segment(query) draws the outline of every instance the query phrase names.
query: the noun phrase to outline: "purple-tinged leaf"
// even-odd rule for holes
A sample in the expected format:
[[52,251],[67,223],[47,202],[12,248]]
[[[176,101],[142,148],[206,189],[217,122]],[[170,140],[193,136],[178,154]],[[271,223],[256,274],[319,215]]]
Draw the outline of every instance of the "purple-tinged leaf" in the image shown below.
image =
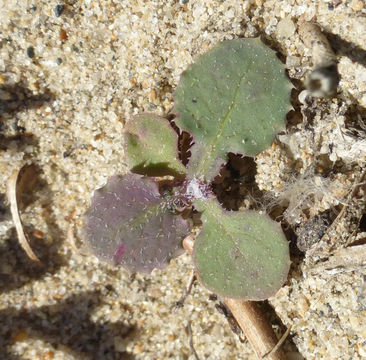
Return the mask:
[[162,197],[159,192],[158,184],[151,179],[137,174],[129,173],[123,176],[112,176],[104,187],[95,191],[90,207],[86,215],[86,237],[91,248],[98,258],[114,265],[121,265],[131,272],[151,273],[154,268],[163,269],[171,259],[181,255],[184,251],[181,244],[183,239],[189,232],[189,225],[187,221],[176,215],[172,209],[172,198]]

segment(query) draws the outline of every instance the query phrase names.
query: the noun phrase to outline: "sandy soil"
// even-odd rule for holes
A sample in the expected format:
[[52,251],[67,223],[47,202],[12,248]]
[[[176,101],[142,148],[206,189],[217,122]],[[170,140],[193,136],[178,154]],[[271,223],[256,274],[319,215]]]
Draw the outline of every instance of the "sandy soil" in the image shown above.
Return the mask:
[[[32,1],[0,0],[0,359],[96,359],[194,359],[189,344],[187,324],[191,322],[195,347],[201,359],[255,359],[248,343],[233,334],[225,318],[215,308],[217,302],[197,283],[183,308],[175,309],[174,304],[180,297],[193,268],[188,254],[174,260],[166,272],[155,271],[152,276],[130,275],[125,271],[100,263],[95,257],[79,253],[83,215],[88,207],[93,190],[103,185],[112,174],[127,172],[122,134],[125,123],[132,115],[146,111],[164,114],[172,107],[174,90],[184,69],[197,57],[222,40],[262,35],[285,63],[295,88],[292,101],[295,110],[288,115],[286,132],[280,135],[272,147],[257,157],[256,184],[276,203],[286,201],[289,206],[282,218],[288,225],[288,237],[291,242],[293,264],[288,281],[275,297],[262,305],[279,336],[291,325],[291,334],[284,347],[290,359],[366,359],[366,321],[364,249],[365,236],[365,187],[361,177],[366,163],[365,125],[366,113],[366,9],[365,1],[261,0],[149,1],[135,0],[113,1]],[[299,37],[298,29],[300,21],[316,21],[324,30],[337,53],[340,82],[336,94],[330,98],[307,98],[300,104],[298,96],[304,88],[304,79],[312,67],[312,49],[307,48]],[[25,164],[35,164],[38,169],[37,181],[22,212],[22,219],[34,250],[45,266],[40,266],[29,260],[18,243],[6,198],[6,179]],[[332,257],[340,249],[353,243],[359,245],[360,258],[348,253]],[[323,229],[320,218],[334,224],[326,231],[313,231],[309,236],[309,229]],[[296,231],[305,245],[302,252],[296,248]],[[313,225],[301,232],[300,224],[308,221]]]

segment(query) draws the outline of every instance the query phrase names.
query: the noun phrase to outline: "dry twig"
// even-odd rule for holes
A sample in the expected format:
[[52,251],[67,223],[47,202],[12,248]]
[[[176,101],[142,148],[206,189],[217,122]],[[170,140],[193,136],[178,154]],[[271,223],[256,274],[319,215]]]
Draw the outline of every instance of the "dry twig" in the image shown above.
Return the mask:
[[23,175],[26,170],[31,168],[29,166],[25,166],[20,169],[14,171],[9,178],[7,182],[7,194],[10,205],[11,212],[13,221],[15,226],[18,237],[19,242],[22,247],[30,259],[42,264],[38,258],[34,253],[28,242],[27,236],[24,230],[21,220],[18,207],[18,203],[20,202],[19,196],[20,192],[18,185],[22,171]]
[[193,335],[191,326],[191,322],[189,320],[187,326],[189,341],[189,345],[192,352],[195,357],[196,360],[200,360],[200,359],[195,349],[193,341]]
[[183,307],[184,302],[191,292],[193,285],[196,280],[196,275],[194,271],[192,271],[192,273],[188,281],[188,283],[181,298],[177,301],[176,306],[177,307]]
[[285,332],[282,336],[281,338],[273,349],[268,353],[261,358],[263,359],[267,359],[274,353],[278,350],[287,338],[290,333],[291,329],[291,326],[287,328]]
[[327,273],[333,275],[343,272],[358,271],[356,270],[365,269],[366,261],[366,245],[360,245],[344,248],[343,248],[338,251],[326,261],[322,262],[310,269],[310,274],[320,274]]

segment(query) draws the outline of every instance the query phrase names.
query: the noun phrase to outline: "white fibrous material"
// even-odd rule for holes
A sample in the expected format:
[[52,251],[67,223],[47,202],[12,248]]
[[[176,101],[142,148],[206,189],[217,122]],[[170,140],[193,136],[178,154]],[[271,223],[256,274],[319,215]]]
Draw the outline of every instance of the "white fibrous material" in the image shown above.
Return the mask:
[[198,179],[194,178],[188,182],[186,187],[185,196],[189,199],[207,199],[209,194],[209,190],[207,184],[206,184]]
[[294,225],[299,223],[304,220],[305,215],[304,210],[308,210],[310,217],[314,216],[319,212],[327,210],[343,202],[346,195],[350,189],[350,185],[343,183],[342,179],[340,178],[331,179],[316,175],[312,171],[291,180],[285,185],[276,198],[271,201],[273,205],[285,203],[288,203],[288,207],[284,213],[284,216],[289,223]]
[[335,161],[339,158],[347,162],[364,162],[366,158],[366,140],[365,136],[358,137],[351,135],[349,135],[345,129],[345,120],[344,116],[340,116],[335,119],[337,128],[333,135],[335,135],[333,144],[334,146],[333,150],[329,157],[331,161]]
[[200,187],[200,185],[199,181],[195,178],[188,184],[186,192],[187,197],[191,198],[195,198],[195,199],[204,197]]

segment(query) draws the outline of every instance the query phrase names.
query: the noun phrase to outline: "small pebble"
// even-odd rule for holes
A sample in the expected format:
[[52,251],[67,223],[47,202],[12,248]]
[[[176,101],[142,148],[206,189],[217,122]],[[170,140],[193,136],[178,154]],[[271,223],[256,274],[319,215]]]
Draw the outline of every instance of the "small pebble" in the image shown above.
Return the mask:
[[296,56],[290,56],[292,55],[288,56],[287,55],[286,62],[286,66],[287,68],[291,68],[296,67],[300,65],[300,58]]
[[35,238],[42,239],[44,237],[44,233],[41,231],[37,229],[36,229],[34,230],[33,230],[32,234]]
[[57,65],[61,65],[63,61],[61,58],[57,58],[56,61]]
[[143,350],[142,345],[141,343],[137,343],[134,347],[133,350],[133,354],[138,355],[136,354],[141,354]]
[[34,48],[31,46],[27,48],[26,52],[28,57],[30,58],[34,58],[35,55]]
[[354,0],[350,3],[350,8],[351,6],[352,10],[357,11],[361,11],[364,7],[364,1],[358,0]]
[[56,17],[60,17],[61,16],[63,11],[64,11],[65,6],[61,4],[60,4],[56,6],[54,10],[54,11]]
[[50,360],[54,358],[54,352],[50,351],[48,351],[42,354],[42,360]]
[[277,26],[277,30],[278,36],[284,38],[288,38],[292,36],[295,32],[295,26],[293,22],[290,18],[284,18],[279,22]]
[[62,27],[60,30],[59,37],[61,41],[63,41],[67,40],[68,36],[67,37],[67,33]]
[[12,341],[15,342],[19,342],[26,341],[29,337],[29,336],[26,331],[22,330],[21,330],[13,337]]
[[366,344],[359,344],[358,347],[358,351],[359,355],[363,358],[366,358]]

